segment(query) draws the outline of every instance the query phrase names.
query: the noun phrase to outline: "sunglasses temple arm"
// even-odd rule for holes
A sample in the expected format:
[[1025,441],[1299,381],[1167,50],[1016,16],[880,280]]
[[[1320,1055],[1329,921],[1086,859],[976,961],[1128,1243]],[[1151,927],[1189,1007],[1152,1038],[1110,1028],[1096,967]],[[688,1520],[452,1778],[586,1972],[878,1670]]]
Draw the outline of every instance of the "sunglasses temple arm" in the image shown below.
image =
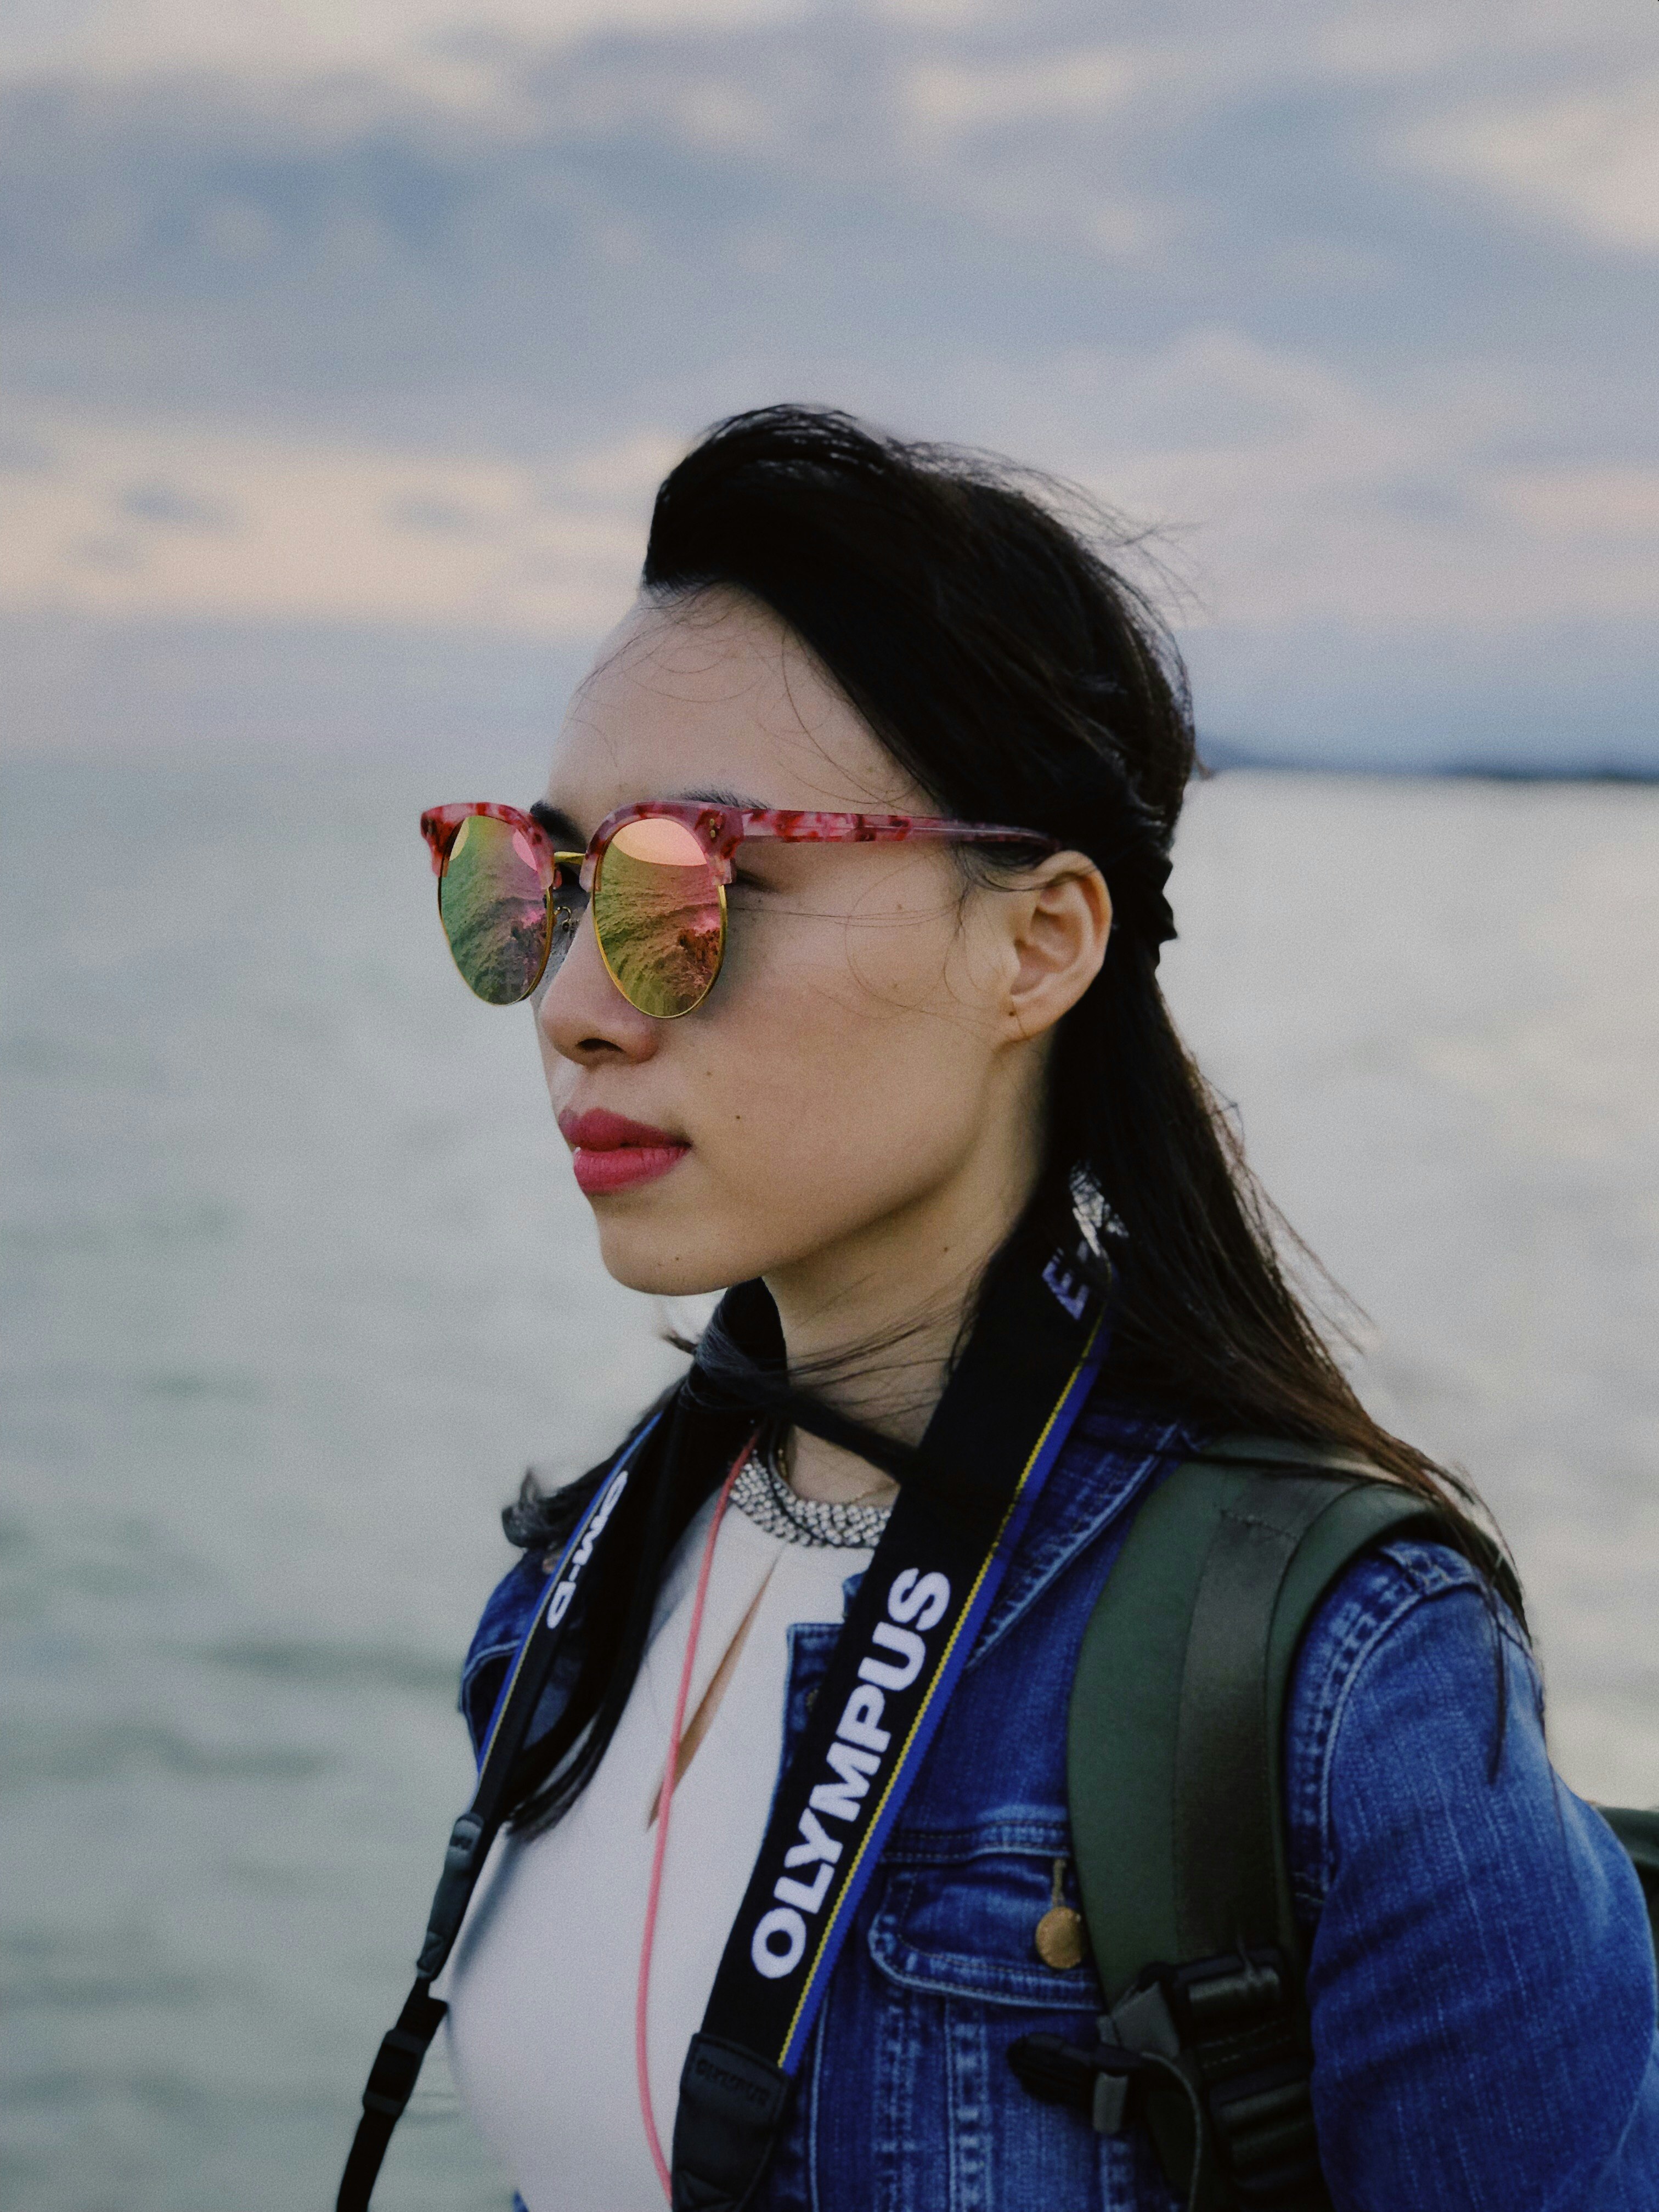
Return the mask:
[[916,819],[905,828],[884,833],[896,838],[907,836],[933,842],[1000,844],[1040,848],[1048,854],[1062,849],[1059,842],[1048,834],[1012,825],[921,817]]
[[1053,837],[1006,825],[963,823],[944,818],[913,817],[893,821],[878,817],[851,816],[781,825],[765,816],[747,815],[739,842],[771,841],[787,842],[894,842],[912,841],[1000,843],[1037,847],[1049,852],[1061,849]]

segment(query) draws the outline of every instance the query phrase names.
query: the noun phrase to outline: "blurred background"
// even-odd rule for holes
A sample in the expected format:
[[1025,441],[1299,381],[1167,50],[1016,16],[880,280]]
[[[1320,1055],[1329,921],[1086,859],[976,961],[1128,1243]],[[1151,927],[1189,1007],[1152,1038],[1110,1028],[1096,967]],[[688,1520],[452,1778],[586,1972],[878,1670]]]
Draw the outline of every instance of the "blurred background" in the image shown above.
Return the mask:
[[[3,2203],[29,2212],[259,2212],[330,2203],[364,2069],[397,2002],[468,1759],[452,1706],[458,1655],[507,1553],[494,1516],[526,1461],[581,1464],[672,1370],[659,1312],[608,1283],[546,1112],[526,1023],[472,1003],[448,968],[415,816],[436,799],[532,796],[569,683],[629,594],[654,482],[701,424],[779,397],[832,401],[906,432],[980,442],[1080,479],[1161,538],[1214,781],[1196,787],[1178,848],[1170,994],[1273,1192],[1358,1304],[1357,1379],[1383,1416],[1475,1477],[1520,1555],[1547,1669],[1557,1761],[1585,1794],[1659,1802],[1659,432],[1651,347],[1659,252],[1659,18],[1633,0],[1285,0],[1270,8],[758,0],[7,1],[0,9],[0,266],[9,392],[0,442],[0,953],[3,953],[5,1802]],[[381,2185],[386,2212],[500,2212],[508,2200],[434,2065]]]

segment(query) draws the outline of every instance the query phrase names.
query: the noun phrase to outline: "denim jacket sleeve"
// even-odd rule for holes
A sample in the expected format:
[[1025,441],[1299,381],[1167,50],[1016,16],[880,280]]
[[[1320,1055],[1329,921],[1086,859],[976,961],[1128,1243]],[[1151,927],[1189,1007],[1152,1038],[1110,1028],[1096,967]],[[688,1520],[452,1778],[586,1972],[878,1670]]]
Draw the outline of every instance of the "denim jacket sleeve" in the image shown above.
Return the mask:
[[1643,1899],[1631,1865],[1601,1818],[1562,1784],[1547,1759],[1539,1679],[1529,1650],[1508,1613],[1489,1605],[1468,1564],[1433,1544],[1397,1543],[1358,1563],[1320,1612],[1300,1657],[1286,1721],[1286,1784],[1297,1906],[1311,1934],[1308,1981],[1315,2052],[1314,2098],[1322,2159],[1337,2212],[1659,2212],[1659,2071],[1654,1961]]
[[518,1560],[491,1593],[473,1635],[462,1668],[458,1705],[468,1728],[475,1758],[479,1756],[493,1710],[544,1585],[539,1557],[526,1556]]

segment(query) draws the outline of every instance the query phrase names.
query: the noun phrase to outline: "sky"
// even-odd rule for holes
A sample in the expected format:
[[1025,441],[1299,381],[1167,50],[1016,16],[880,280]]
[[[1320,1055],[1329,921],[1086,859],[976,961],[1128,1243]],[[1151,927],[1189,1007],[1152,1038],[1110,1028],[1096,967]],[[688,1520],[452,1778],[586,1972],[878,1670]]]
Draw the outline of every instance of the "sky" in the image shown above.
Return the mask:
[[1150,524],[1211,750],[1361,766],[1659,767],[1654,648],[1659,594],[1659,15],[1651,0],[1276,0],[1249,11],[1214,0],[1152,5],[661,0],[6,0],[0,7],[0,620],[13,749],[533,738],[633,588],[654,483],[702,424],[779,398],[833,402],[904,433],[984,445],[1082,482],[1139,526]]

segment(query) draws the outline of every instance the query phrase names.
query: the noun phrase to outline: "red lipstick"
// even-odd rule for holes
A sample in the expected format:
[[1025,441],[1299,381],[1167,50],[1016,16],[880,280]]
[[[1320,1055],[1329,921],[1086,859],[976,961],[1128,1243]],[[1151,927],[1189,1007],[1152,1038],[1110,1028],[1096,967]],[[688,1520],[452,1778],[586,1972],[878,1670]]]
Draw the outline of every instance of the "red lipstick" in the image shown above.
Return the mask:
[[574,1171],[580,1188],[591,1198],[637,1187],[670,1171],[686,1154],[691,1146],[665,1131],[639,1123],[605,1109],[593,1109],[580,1113],[565,1112],[558,1116],[559,1129],[572,1150]]

